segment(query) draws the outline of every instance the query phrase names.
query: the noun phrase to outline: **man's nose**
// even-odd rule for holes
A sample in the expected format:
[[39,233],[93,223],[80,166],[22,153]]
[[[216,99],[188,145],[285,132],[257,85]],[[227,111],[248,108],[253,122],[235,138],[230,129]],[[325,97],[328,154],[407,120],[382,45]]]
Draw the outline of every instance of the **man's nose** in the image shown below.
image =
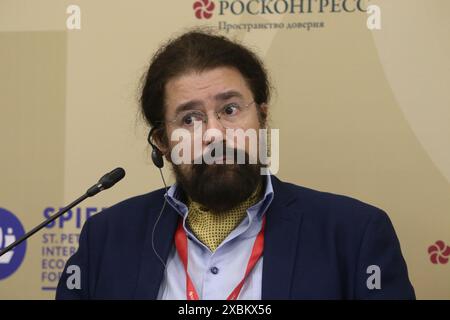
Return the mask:
[[223,139],[225,134],[225,128],[221,122],[217,114],[216,113],[212,113],[208,116],[208,120],[205,127],[205,131],[203,135],[204,139],[203,140],[204,145],[208,145],[213,142],[216,141],[216,142]]

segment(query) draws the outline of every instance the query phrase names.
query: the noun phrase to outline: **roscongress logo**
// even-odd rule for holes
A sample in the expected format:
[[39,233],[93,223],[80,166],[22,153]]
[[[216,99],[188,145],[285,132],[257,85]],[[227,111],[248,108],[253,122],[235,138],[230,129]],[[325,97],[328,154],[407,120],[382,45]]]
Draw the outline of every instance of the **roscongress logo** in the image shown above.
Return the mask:
[[193,7],[195,15],[197,19],[209,19],[212,17],[215,6],[214,2],[210,0],[198,0],[194,2]]
[[437,240],[433,245],[429,246],[428,251],[430,259],[430,261],[434,264],[447,264],[450,258],[450,246],[446,245],[442,240]]
[[211,0],[196,0],[193,5],[194,12],[197,19],[210,19],[213,15],[215,8],[219,16],[230,15],[240,15],[244,14],[255,15],[297,14],[320,13],[344,13],[367,12],[368,2],[371,0],[280,0],[222,0],[216,1],[218,6]]
[[[0,208],[0,250],[8,246],[14,242],[25,233],[23,226],[17,217],[12,213],[7,210]],[[26,248],[26,242],[21,243],[18,247],[0,257],[0,280],[4,279],[10,276],[19,268],[25,256]]]

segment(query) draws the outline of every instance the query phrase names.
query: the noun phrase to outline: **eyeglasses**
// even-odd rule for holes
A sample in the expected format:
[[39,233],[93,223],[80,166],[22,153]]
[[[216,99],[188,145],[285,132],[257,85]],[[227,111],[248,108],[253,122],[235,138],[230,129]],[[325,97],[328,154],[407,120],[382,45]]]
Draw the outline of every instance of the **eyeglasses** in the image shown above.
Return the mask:
[[[230,102],[221,107],[218,111],[214,111],[217,119],[225,128],[233,128],[239,125],[246,116],[249,107],[256,102],[252,101],[244,106],[237,102]],[[179,128],[184,128],[190,130],[194,130],[208,123],[208,115],[202,111],[196,110],[188,110],[179,113],[175,119],[166,121],[166,122],[174,125]]]

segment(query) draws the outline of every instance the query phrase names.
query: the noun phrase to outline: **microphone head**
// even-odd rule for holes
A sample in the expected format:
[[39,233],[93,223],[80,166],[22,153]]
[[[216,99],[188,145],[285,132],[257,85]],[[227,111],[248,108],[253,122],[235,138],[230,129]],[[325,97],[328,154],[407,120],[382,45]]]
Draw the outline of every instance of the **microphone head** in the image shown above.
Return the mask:
[[104,189],[107,189],[111,187],[119,181],[124,178],[125,174],[125,170],[123,168],[119,167],[104,175],[99,181],[100,185],[101,184]]

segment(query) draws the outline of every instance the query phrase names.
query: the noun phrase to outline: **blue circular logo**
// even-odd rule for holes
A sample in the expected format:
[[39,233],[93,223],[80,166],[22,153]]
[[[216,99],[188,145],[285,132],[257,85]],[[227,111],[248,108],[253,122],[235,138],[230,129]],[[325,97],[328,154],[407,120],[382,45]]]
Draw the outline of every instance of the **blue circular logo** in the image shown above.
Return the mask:
[[[0,208],[0,250],[5,248],[25,234],[24,228],[18,218],[12,213],[7,210]],[[14,273],[20,266],[25,256],[26,248],[26,240],[12,250],[0,257],[0,280],[8,277]]]

